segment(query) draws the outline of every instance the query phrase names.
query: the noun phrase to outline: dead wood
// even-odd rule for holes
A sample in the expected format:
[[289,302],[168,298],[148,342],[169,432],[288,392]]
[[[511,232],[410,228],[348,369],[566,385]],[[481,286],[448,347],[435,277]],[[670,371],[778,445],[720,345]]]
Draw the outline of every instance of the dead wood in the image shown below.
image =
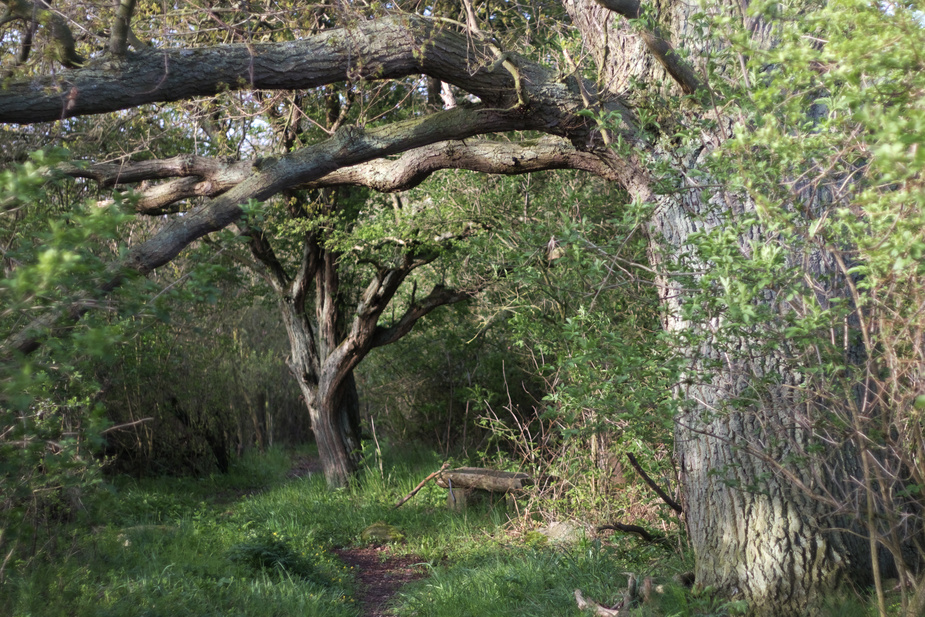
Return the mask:
[[[602,605],[592,600],[585,598],[580,590],[575,590],[575,596],[577,605],[580,610],[591,610],[596,615],[600,617],[628,617],[630,608],[636,603],[638,596],[638,580],[636,575],[632,573],[626,573],[628,577],[627,588],[621,601],[609,608]],[[647,577],[647,586],[651,588],[651,581]]]
[[647,485],[651,487],[656,494],[668,505],[680,515],[683,507],[665,493],[644,470],[632,453],[625,453],[630,463]]
[[421,490],[426,483],[438,475],[449,467],[449,462],[445,462],[439,470],[430,474],[423,480],[411,491],[392,507],[395,509],[399,507],[405,503]]
[[436,481],[438,485],[444,488],[449,488],[451,484],[455,488],[478,489],[494,492],[516,492],[532,484],[532,477],[528,474],[520,472],[507,472],[481,468],[464,467],[440,473]]

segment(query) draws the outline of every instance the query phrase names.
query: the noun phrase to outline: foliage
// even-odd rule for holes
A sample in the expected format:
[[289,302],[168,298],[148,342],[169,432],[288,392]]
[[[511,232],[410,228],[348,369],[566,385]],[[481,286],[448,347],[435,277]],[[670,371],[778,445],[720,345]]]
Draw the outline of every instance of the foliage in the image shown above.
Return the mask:
[[539,615],[577,614],[572,594],[575,586],[601,598],[609,597],[624,570],[649,571],[658,561],[661,572],[678,571],[684,564],[665,565],[663,551],[634,553],[635,541],[625,538],[608,545],[591,539],[572,547],[529,547],[500,511],[472,510],[460,513],[445,508],[445,492],[431,484],[397,511],[391,506],[441,461],[434,453],[386,448],[383,474],[368,469],[362,483],[353,487],[330,492],[320,474],[301,478],[286,478],[290,457],[276,448],[263,455],[252,453],[235,462],[228,474],[199,478],[117,478],[112,486],[89,502],[91,519],[63,526],[56,532],[70,547],[57,558],[40,560],[28,570],[16,570],[0,588],[0,608],[5,614],[82,615],[218,614],[232,609],[242,615],[289,614],[356,615],[354,573],[339,560],[331,548],[362,545],[361,530],[381,519],[402,530],[407,540],[389,545],[389,553],[416,555],[427,578],[396,597],[398,614],[464,615],[513,613]]
[[[751,6],[754,19],[766,19],[779,43],[769,48],[742,34],[735,20],[717,21],[718,30],[732,43],[725,52],[746,59],[742,81],[716,80],[717,94],[738,102],[736,136],[710,157],[709,174],[738,200],[746,196],[754,207],[722,213],[728,223],[695,236],[680,268],[698,270],[698,277],[689,279],[696,290],[685,304],[685,319],[713,326],[698,334],[724,350],[724,360],[703,370],[747,370],[750,385],[729,402],[730,409],[749,411],[768,405],[780,385],[775,363],[801,376],[788,393],[797,412],[795,427],[775,427],[777,439],[765,445],[739,444],[750,451],[767,453],[788,478],[828,474],[839,452],[860,452],[860,467],[838,492],[812,495],[834,511],[847,512],[883,546],[870,555],[890,572],[887,551],[901,579],[914,581],[915,592],[901,595],[903,614],[921,614],[924,582],[911,566],[921,559],[922,490],[925,473],[918,456],[925,444],[917,399],[923,394],[925,303],[925,193],[921,179],[925,170],[925,120],[921,13],[910,5],[839,0],[811,12],[771,4]],[[875,574],[880,615],[887,611],[879,574]],[[764,357],[763,365],[752,362],[756,353]],[[761,482],[746,489],[762,491]]]
[[[228,270],[210,260],[204,262],[194,257],[151,279],[125,286],[104,313],[89,314],[77,325],[62,332],[40,351],[25,357],[8,346],[0,349],[0,552],[0,581],[11,568],[23,568],[43,552],[62,550],[55,536],[47,533],[59,524],[83,516],[90,490],[99,487],[101,465],[118,456],[124,468],[187,471],[198,464],[204,438],[211,468],[213,457],[224,467],[262,431],[260,445],[272,445],[274,431],[297,437],[297,427],[284,421],[274,428],[269,415],[285,408],[286,395],[276,395],[275,383],[286,380],[285,369],[267,358],[273,339],[253,332],[266,324],[255,323],[254,299],[243,299],[234,329],[238,346],[212,332],[195,331],[184,312],[206,320]],[[40,310],[54,316],[101,302],[96,293],[113,274],[108,264],[116,255],[114,242],[137,223],[123,211],[131,207],[132,197],[120,194],[110,206],[91,201],[81,187],[59,177],[55,167],[69,158],[64,151],[37,151],[27,161],[4,170],[0,219],[4,272],[0,285],[0,326],[6,333],[53,327],[55,323],[33,321]],[[163,410],[171,392],[180,394],[192,415],[165,427]],[[176,347],[181,335],[198,344],[182,354]],[[240,347],[244,335],[258,337],[262,344]],[[221,367],[214,364],[231,347],[237,350]],[[253,415],[272,405],[261,425]],[[154,317],[172,318],[180,325],[169,326]]]
[[[658,302],[648,273],[634,266],[641,261],[646,242],[639,232],[644,213],[625,201],[624,193],[605,189],[593,179],[562,174],[531,178],[521,186],[523,198],[530,201],[532,219],[526,224],[501,228],[502,243],[509,247],[503,259],[513,265],[490,299],[495,306],[505,307],[509,344],[542,385],[542,401],[535,401],[537,415],[522,422],[513,434],[525,463],[542,475],[559,477],[564,491],[543,495],[554,500],[544,507],[578,511],[605,521],[613,512],[638,505],[639,493],[628,488],[637,481],[623,461],[626,451],[642,458],[656,477],[669,473],[672,407],[669,393],[675,369],[664,345],[660,342]],[[503,397],[477,401],[485,406],[489,422],[499,429],[496,419],[508,414]],[[570,204],[567,213],[556,207],[562,203]],[[631,516],[647,515],[642,507]]]
[[[36,552],[35,533],[77,515],[84,491],[97,481],[98,464],[94,457],[99,451],[106,422],[99,398],[99,387],[93,376],[93,364],[104,358],[123,335],[120,323],[96,319],[57,338],[44,352],[27,359],[10,347],[0,348],[0,520],[0,580],[12,558]],[[4,330],[25,328],[39,308],[61,311],[73,310],[66,302],[80,289],[83,302],[94,302],[94,291],[105,278],[109,243],[125,220],[120,200],[108,208],[87,204],[61,212],[49,195],[57,186],[47,182],[55,164],[64,159],[67,153],[38,151],[30,160],[2,172],[0,239],[5,248],[3,256],[4,274],[0,282],[0,325]],[[44,328],[54,324],[41,323],[35,327]]]
[[281,352],[288,346],[272,309],[253,293],[235,288],[240,283],[230,282],[228,265],[212,280],[201,272],[201,263],[194,259],[184,265],[190,270],[163,277],[157,283],[168,286],[181,277],[184,282],[156,300],[169,306],[168,322],[151,321],[115,351],[106,372],[107,388],[103,400],[112,421],[125,428],[109,433],[107,448],[114,469],[137,474],[165,474],[208,473],[214,469],[227,470],[232,459],[253,445],[263,450],[275,444],[299,443],[309,436],[308,422]]

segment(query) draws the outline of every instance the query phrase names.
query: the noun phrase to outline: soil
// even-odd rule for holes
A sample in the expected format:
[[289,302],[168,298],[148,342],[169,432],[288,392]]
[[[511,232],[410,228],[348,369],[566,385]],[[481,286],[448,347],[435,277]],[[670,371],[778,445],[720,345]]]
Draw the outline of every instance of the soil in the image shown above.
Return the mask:
[[[420,559],[413,556],[401,556],[391,555],[391,547],[387,545],[379,546],[371,546],[337,549],[333,551],[348,567],[352,567],[358,586],[356,601],[364,617],[388,617],[392,614],[389,609],[389,602],[400,589],[409,582],[423,578],[426,574]],[[293,458],[292,465],[287,477],[296,478],[323,472],[320,462],[316,457],[298,456]]]
[[370,546],[346,549],[338,549],[334,551],[345,564],[354,568],[353,572],[358,584],[357,604],[361,607],[363,617],[387,617],[393,614],[389,609],[389,602],[400,589],[408,583],[423,578],[426,573],[419,559],[413,556],[390,556],[391,547],[386,546]]

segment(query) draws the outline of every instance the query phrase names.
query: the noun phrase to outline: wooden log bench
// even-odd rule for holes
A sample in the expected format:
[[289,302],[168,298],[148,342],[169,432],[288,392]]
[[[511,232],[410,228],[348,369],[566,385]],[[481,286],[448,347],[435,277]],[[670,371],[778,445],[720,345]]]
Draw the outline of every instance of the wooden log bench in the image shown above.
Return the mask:
[[533,483],[532,477],[528,474],[520,472],[508,472],[482,468],[464,467],[439,472],[435,480],[438,486],[448,489],[447,504],[450,509],[461,510],[476,503],[487,501],[493,505],[501,500],[511,499],[525,488]]

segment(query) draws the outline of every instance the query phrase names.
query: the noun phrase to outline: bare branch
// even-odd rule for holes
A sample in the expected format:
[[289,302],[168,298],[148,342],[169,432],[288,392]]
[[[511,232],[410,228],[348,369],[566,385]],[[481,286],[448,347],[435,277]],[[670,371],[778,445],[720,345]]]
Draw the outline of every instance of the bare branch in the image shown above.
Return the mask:
[[290,278],[275,253],[272,247],[262,231],[258,229],[242,226],[242,235],[249,239],[249,247],[253,256],[262,267],[258,270],[258,274],[262,274],[279,295],[284,295],[291,282]]
[[395,324],[387,328],[377,327],[372,343],[373,347],[384,346],[395,342],[410,332],[413,327],[418,320],[438,307],[459,302],[474,297],[478,291],[470,290],[456,290],[436,285],[426,297],[412,304]]
[[646,483],[658,496],[678,514],[682,513],[682,506],[666,494],[645,471],[641,466],[638,461],[632,453],[627,452],[626,455],[630,463],[633,467]]
[[[120,286],[125,278],[132,274],[145,275],[170,261],[193,242],[238,220],[243,213],[241,206],[250,200],[263,201],[286,189],[318,179],[344,166],[353,165],[436,142],[447,137],[458,139],[482,133],[527,128],[524,116],[516,111],[487,110],[461,107],[420,118],[377,128],[342,127],[328,140],[280,157],[261,161],[249,177],[222,195],[180,217],[171,220],[151,239],[135,247],[119,262],[110,266],[111,278],[97,290],[105,295]],[[81,300],[63,309],[57,314],[46,314],[6,341],[2,355],[12,350],[27,354],[37,349],[49,332],[75,322],[91,307]],[[375,328],[375,321],[364,327]]]
[[[359,22],[349,28],[327,30],[300,40],[283,42],[180,49],[145,49],[126,57],[117,71],[112,71],[104,57],[83,68],[57,75],[10,81],[0,92],[0,122],[32,123],[130,108],[147,103],[175,101],[243,89],[306,89],[353,79],[377,80],[424,74],[452,84],[479,97],[489,108],[506,109],[528,99],[531,124],[547,132],[581,140],[593,133],[593,125],[575,113],[584,106],[573,77],[561,82],[555,72],[519,56],[515,57],[520,90],[512,73],[486,66],[483,59],[495,56],[491,45],[469,40],[442,23],[422,17],[402,16]],[[629,141],[635,139],[633,114],[616,99],[607,104],[622,115]],[[589,82],[583,86],[592,93],[595,87]]]
[[[380,159],[336,170],[320,179],[305,183],[295,188],[319,188],[347,185],[365,186],[380,192],[395,192],[409,190],[422,182],[434,172],[443,169],[461,169],[495,174],[514,175],[553,169],[574,169],[587,171],[605,179],[624,184],[633,171],[625,162],[615,157],[580,151],[568,140],[547,135],[539,140],[520,142],[507,142],[483,140],[445,141],[408,151],[396,159]],[[86,167],[68,166],[63,171],[69,176],[91,178],[107,186],[178,176],[175,180],[141,190],[135,211],[146,214],[160,214],[179,211],[180,207],[172,207],[177,201],[198,196],[215,197],[229,190],[246,179],[253,171],[254,161],[228,162],[203,157],[181,156],[169,159],[118,164],[110,163]]]

